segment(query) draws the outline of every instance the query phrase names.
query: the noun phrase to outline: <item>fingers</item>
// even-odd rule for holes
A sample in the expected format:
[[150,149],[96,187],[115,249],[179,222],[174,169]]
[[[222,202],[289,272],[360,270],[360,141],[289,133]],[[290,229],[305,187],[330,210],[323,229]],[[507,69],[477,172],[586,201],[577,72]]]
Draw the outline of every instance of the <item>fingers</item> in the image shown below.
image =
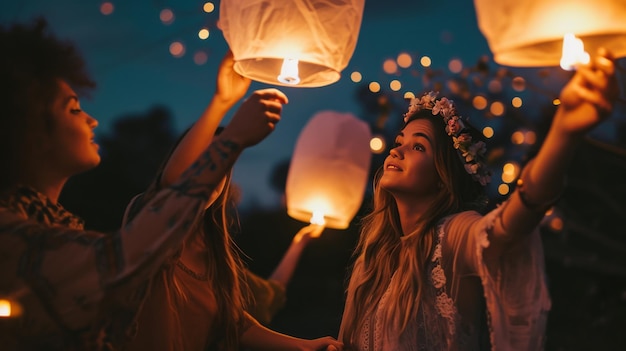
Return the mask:
[[273,88],[269,88],[267,89],[258,90],[253,94],[257,95],[263,99],[271,100],[275,100],[281,104],[286,104],[288,103],[288,99],[286,95],[281,91],[277,89]]
[[617,96],[618,90],[616,89],[617,85],[615,74],[615,66],[612,58],[612,54],[603,48],[598,50],[598,54],[588,65],[580,66],[572,80],[573,86],[573,92],[581,99],[593,104],[601,110],[606,112],[611,110],[613,102]]

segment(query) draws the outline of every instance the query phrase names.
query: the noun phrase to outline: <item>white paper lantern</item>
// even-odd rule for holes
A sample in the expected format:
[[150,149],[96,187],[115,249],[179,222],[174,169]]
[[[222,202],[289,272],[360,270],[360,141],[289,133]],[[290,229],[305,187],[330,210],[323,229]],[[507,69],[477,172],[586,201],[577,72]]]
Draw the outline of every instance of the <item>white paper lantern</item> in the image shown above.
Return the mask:
[[502,65],[534,67],[545,66],[558,66],[561,58],[564,36],[569,33],[583,40],[585,52],[594,54],[599,47],[605,47],[610,50],[618,57],[626,56],[626,0],[474,0],[479,28],[486,38],[494,57],[494,61]]
[[364,0],[222,0],[220,4],[220,13],[219,26],[234,55],[236,72],[257,81],[277,85],[300,87],[316,87],[328,85],[339,80],[341,71],[347,66],[355,48],[360,28],[364,4]]
[[326,227],[341,229],[347,228],[360,207],[363,199],[371,162],[371,154],[369,144],[371,137],[371,132],[368,124],[349,113],[342,113],[331,111],[323,111],[316,114],[307,124],[299,136],[292,157],[286,183],[286,198],[288,214],[295,219],[307,222],[322,216]]

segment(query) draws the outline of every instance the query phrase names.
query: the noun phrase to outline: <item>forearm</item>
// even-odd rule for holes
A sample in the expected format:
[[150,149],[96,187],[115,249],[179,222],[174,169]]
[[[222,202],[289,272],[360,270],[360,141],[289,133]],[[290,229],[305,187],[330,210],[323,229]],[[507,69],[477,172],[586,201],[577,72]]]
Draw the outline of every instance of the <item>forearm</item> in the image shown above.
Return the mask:
[[272,274],[269,278],[276,281],[286,288],[292,277],[302,253],[310,237],[300,238],[295,237],[291,244]]
[[296,338],[273,331],[263,326],[256,321],[254,321],[251,327],[248,328],[243,334],[241,338],[241,346],[244,348],[256,351],[297,351],[302,349],[299,346],[301,339]]
[[160,182],[160,186],[166,186],[174,183],[178,178],[198,157],[210,144],[213,139],[215,133],[227,111],[232,107],[233,103],[224,101],[217,98],[213,98],[201,116],[188,131],[177,146],[167,161]]
[[[508,242],[522,238],[536,228],[548,208],[556,201],[563,190],[567,171],[577,148],[582,139],[582,135],[571,134],[553,127],[548,133],[538,153],[526,166],[521,172],[516,189],[511,196],[501,214],[501,220],[496,225],[494,233],[496,237],[500,236]],[[554,118],[561,118],[564,112],[559,110]],[[590,104],[590,113],[594,113],[593,108]]]
[[124,271],[117,275],[113,280],[122,280],[127,276],[135,274],[139,268],[146,264],[160,265],[146,253],[162,252],[165,257],[178,248],[183,239],[192,228],[191,224],[196,222],[204,209],[204,205],[216,186],[231,168],[241,151],[240,147],[228,140],[217,139],[213,142],[183,174],[176,183],[159,191],[151,198],[141,205],[141,209],[122,230],[121,238],[124,252]]

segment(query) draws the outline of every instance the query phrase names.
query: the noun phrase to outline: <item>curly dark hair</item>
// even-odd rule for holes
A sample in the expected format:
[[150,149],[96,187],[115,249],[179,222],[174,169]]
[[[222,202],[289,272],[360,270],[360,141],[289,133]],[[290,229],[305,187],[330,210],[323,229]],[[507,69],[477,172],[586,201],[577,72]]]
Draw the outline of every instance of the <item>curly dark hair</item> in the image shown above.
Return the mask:
[[2,169],[7,171],[0,172],[0,189],[10,185],[15,180],[8,170],[16,169],[28,145],[28,140],[42,125],[46,126],[50,108],[59,89],[59,80],[63,80],[78,92],[85,94],[97,86],[87,71],[85,62],[75,46],[70,42],[59,40],[50,32],[47,21],[43,18],[36,18],[31,24],[14,24],[7,26],[0,26],[0,46],[2,50],[0,57],[0,125],[0,164]]

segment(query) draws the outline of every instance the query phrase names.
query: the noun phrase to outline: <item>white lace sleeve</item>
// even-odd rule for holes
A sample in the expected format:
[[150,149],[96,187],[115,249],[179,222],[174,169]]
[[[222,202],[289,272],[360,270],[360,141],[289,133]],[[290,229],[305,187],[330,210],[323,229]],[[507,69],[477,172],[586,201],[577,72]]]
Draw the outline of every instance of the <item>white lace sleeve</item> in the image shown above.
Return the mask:
[[487,261],[483,259],[483,252],[490,244],[488,235],[504,206],[500,206],[483,217],[474,212],[465,212],[451,218],[448,224],[449,244],[458,246],[451,249],[463,256],[459,261],[465,261],[469,266],[468,268],[480,277],[487,306],[491,345],[493,350],[542,350],[544,346],[547,316],[551,303],[546,283],[546,277],[544,265],[544,255],[539,230],[536,229],[514,247],[505,251],[499,259]]

